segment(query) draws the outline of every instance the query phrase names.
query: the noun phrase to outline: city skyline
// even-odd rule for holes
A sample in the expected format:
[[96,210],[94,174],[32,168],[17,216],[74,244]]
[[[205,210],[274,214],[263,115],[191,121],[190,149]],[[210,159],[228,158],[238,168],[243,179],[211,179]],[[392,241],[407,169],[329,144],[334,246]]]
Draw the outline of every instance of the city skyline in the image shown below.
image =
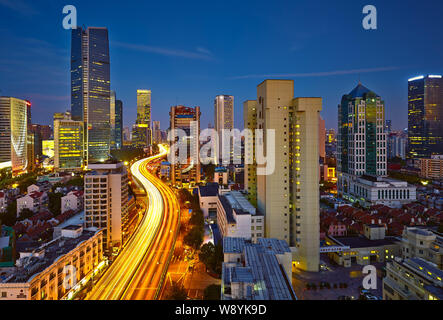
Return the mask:
[[[152,10],[160,12],[146,25],[137,12],[143,12],[142,8],[133,11],[135,4],[115,5],[108,16],[96,15],[102,2],[96,1],[88,7],[75,3],[79,17],[79,25],[94,25],[109,28],[112,90],[116,90],[125,107],[125,126],[131,126],[135,121],[136,98],[132,92],[141,86],[149,88],[153,91],[152,118],[168,124],[168,115],[162,111],[178,104],[200,106],[202,111],[202,123],[212,122],[210,111],[215,95],[230,93],[235,97],[235,127],[242,128],[242,103],[255,93],[249,89],[258,81],[270,78],[294,78],[296,95],[324,97],[324,107],[322,114],[328,128],[336,128],[336,107],[342,92],[351,90],[359,79],[386,99],[386,119],[392,119],[394,130],[407,128],[407,79],[422,74],[442,74],[443,64],[436,53],[441,51],[442,44],[431,40],[436,35],[427,30],[440,30],[442,22],[433,18],[441,7],[441,3],[433,3],[434,10],[424,10],[422,5],[409,1],[405,5],[411,8],[390,19],[398,10],[397,6],[379,1],[374,2],[380,13],[378,31],[366,31],[361,26],[361,9],[364,1],[335,4],[338,23],[325,28],[325,24],[314,25],[311,18],[328,19],[331,13],[323,8],[327,3],[310,4],[306,3],[297,4],[287,3],[284,7],[271,4],[267,8],[261,2],[255,6],[246,22],[240,18],[251,8],[247,3],[234,6],[236,12],[228,14],[232,24],[224,35],[222,28],[204,17],[207,7],[193,4],[186,8],[177,5],[171,10],[162,10],[162,4],[153,5]],[[31,100],[35,109],[34,123],[50,124],[50,120],[44,117],[45,113],[63,112],[69,109],[69,80],[66,72],[69,68],[70,35],[61,25],[63,3],[55,1],[39,8],[30,4],[23,12],[3,5],[5,17],[0,24],[0,29],[7,47],[11,49],[0,53],[0,71],[1,94]],[[409,50],[408,39],[417,36],[428,44],[428,51]],[[39,25],[31,30],[22,26],[24,19],[30,23],[46,17],[54,23],[44,27]],[[256,48],[258,38],[272,46],[255,51],[254,57],[244,54],[244,47]],[[270,21],[280,15],[290,20],[299,21],[300,25],[286,22],[280,29]],[[18,63],[28,66],[6,80],[3,76]],[[347,40],[353,41],[355,51],[360,54],[343,53],[342,47]],[[169,28],[165,31],[161,19],[165,13],[177,19],[167,19]],[[219,45],[229,39],[234,46],[230,50]],[[116,19],[117,14],[125,18],[130,11],[133,16],[129,23],[124,19]],[[245,27],[245,22],[249,27],[245,31],[232,35],[231,31]],[[41,73],[53,75],[48,81],[41,81]],[[379,52],[374,50],[375,44],[384,48]],[[417,23],[424,19],[428,22],[426,26]],[[32,70],[23,81],[25,70]],[[23,49],[22,38],[29,40]],[[399,34],[402,28],[411,32]],[[205,31],[198,32],[203,26]],[[309,32],[300,27],[309,28]],[[141,69],[147,72],[135,72]]]

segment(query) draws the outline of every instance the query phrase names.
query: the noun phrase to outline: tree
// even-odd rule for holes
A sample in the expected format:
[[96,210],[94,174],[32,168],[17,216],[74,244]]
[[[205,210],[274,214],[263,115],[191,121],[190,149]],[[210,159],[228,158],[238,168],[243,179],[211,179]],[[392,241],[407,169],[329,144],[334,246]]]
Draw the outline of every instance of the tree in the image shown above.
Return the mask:
[[7,206],[7,207],[5,211],[6,212],[0,213],[0,219],[3,224],[11,227],[12,226],[16,223],[17,217],[17,206],[16,201],[11,201]]
[[211,272],[215,273],[220,275],[222,271],[222,263],[224,259],[223,251],[223,247],[220,245],[215,246],[211,243],[208,243],[202,246],[199,254],[199,258]]
[[20,213],[19,218],[20,221],[31,218],[34,214],[34,212],[27,208],[23,208],[25,209],[22,209]]
[[204,215],[200,208],[196,209],[198,210],[193,210],[192,215],[189,222],[193,225],[196,226],[203,226],[204,224]]
[[207,180],[213,181],[214,177],[215,167],[215,165],[211,163],[212,164],[203,165],[202,168],[207,181],[209,181]]
[[221,298],[221,287],[222,286],[213,284],[213,285],[208,286],[204,291],[204,300],[220,300]]
[[63,194],[59,193],[49,193],[48,196],[48,210],[55,216],[59,215],[61,212],[61,199],[63,196]]
[[186,290],[182,284],[178,284],[177,282],[173,282],[171,287],[168,291],[168,295],[167,293],[166,298],[168,300],[186,300],[187,298],[187,294]]
[[204,230],[201,226],[194,226],[184,238],[184,243],[192,247],[196,250],[198,250],[203,242]]
[[440,224],[438,228],[438,232],[441,233],[443,233],[443,224]]

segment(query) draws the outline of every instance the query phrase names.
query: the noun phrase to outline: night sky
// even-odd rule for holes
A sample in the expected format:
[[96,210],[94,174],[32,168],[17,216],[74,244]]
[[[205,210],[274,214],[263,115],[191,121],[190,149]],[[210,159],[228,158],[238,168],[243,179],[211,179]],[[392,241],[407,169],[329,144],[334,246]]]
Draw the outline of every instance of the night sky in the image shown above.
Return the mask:
[[[266,78],[295,79],[295,96],[318,96],[323,98],[323,114],[328,128],[337,126],[337,107],[343,94],[350,92],[359,81],[383,97],[386,103],[386,119],[392,119],[394,130],[407,127],[407,79],[420,74],[443,74],[443,1],[354,0],[230,1],[117,1],[0,0],[0,95],[29,99],[33,104],[33,123],[52,124],[52,114],[70,109],[70,31],[62,29],[62,8],[69,3],[77,7],[79,25],[109,28],[111,64],[111,87],[124,104],[124,126],[132,126],[136,116],[136,89],[152,89],[152,120],[160,120],[163,130],[168,127],[170,105],[182,104],[192,106],[199,105],[202,109],[202,128],[213,122],[213,98],[219,94],[235,95],[235,123],[238,128],[243,128],[242,101],[256,98],[256,86]],[[376,5],[378,12],[378,30],[367,31],[362,28],[362,8],[368,4]]]

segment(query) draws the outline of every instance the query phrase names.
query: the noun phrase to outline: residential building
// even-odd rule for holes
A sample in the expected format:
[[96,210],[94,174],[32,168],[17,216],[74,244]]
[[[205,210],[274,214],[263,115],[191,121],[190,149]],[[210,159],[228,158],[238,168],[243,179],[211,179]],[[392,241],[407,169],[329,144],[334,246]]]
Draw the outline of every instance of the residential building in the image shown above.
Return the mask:
[[443,236],[424,228],[412,227],[405,227],[402,237],[402,257],[406,259],[413,258],[422,258],[436,265],[439,269],[443,269]]
[[19,217],[23,209],[28,209],[35,213],[39,212],[47,205],[48,201],[48,196],[46,192],[40,192],[36,191],[19,198],[17,198],[17,217]]
[[28,138],[27,111],[28,101],[11,97],[0,97],[0,168],[11,167],[14,175],[21,173],[26,171],[28,166],[27,144]]
[[85,224],[85,228],[89,228],[94,227],[103,229],[103,241],[104,247],[107,252],[111,252],[117,249],[122,245],[125,238],[128,219],[128,175],[126,167],[122,162],[107,161],[103,163],[89,164],[88,169],[92,170],[85,175],[84,190]]
[[71,104],[72,120],[76,121],[80,121],[84,123],[84,135],[85,146],[84,148],[86,163],[101,161],[108,159],[110,152],[110,139],[111,135],[110,126],[110,64],[108,30],[105,28],[90,27],[86,29],[79,27],[72,30],[71,45]]
[[222,265],[221,290],[221,300],[298,300],[291,285],[292,271],[292,256],[290,248],[285,241],[276,239],[259,239],[258,243],[254,244],[242,238],[238,238],[224,237],[223,244],[224,261]]
[[420,162],[420,176],[428,179],[432,179],[439,180],[443,179],[443,155],[434,155],[430,157],[432,158],[423,158],[419,160]]
[[64,119],[57,118],[54,122],[54,168],[57,170],[81,170],[84,166],[84,129],[82,121],[76,121],[69,119],[69,115],[66,115]]
[[[201,177],[201,166],[199,157],[200,145],[199,139],[200,127],[200,115],[201,117],[200,107],[191,108],[179,105],[171,107],[170,116],[170,129],[173,134],[177,129],[181,130],[188,137],[180,143],[185,143],[186,155],[179,155],[180,150],[177,150],[175,154],[171,154],[171,159],[173,159],[171,169],[171,180],[173,186],[184,186],[191,187],[200,181]],[[179,136],[177,134],[170,143],[172,145],[178,142]]]
[[376,224],[364,225],[364,235],[337,237],[330,235],[326,236],[326,245],[341,248],[327,253],[329,258],[338,264],[344,267],[350,267],[354,264],[363,265],[367,265],[378,262],[385,262],[401,255],[401,240],[395,237],[385,236],[386,226]]
[[216,150],[215,148],[217,154],[215,158],[217,164],[223,159],[228,156],[223,157],[223,149],[227,153],[229,153],[229,159],[228,163],[222,163],[225,165],[229,164],[233,156],[233,140],[231,137],[229,141],[224,141],[223,136],[223,130],[234,130],[234,97],[229,95],[218,95],[214,101],[214,121],[215,129],[218,135],[218,140],[216,144]]
[[[286,241],[293,250],[295,260],[301,269],[315,272],[319,270],[320,225],[319,214],[319,169],[318,165],[319,153],[318,122],[322,104],[322,98],[294,98],[294,80],[266,80],[257,86],[257,129],[263,129],[263,150],[275,148],[275,169],[266,175],[257,175],[257,209],[265,215],[266,237],[280,239]],[[263,171],[268,164],[257,164],[257,170]],[[275,133],[275,140],[270,137]]]
[[162,142],[162,137],[161,132],[160,121],[153,121],[153,142],[154,144],[158,144]]
[[231,237],[244,238],[255,243],[260,238],[264,238],[265,223],[265,219],[263,215],[259,213],[239,191],[232,191],[217,196],[217,223],[222,237]]
[[152,143],[151,115],[151,90],[138,89],[137,92],[137,117],[135,126],[133,128],[133,132],[132,141],[133,145],[139,148],[144,148],[150,146]]
[[[66,297],[70,289],[83,280],[88,279],[103,266],[102,231],[85,230],[80,226],[71,225],[64,228],[60,237],[38,247],[23,248],[18,250],[20,258],[18,259],[15,267],[6,272],[6,276],[0,279],[0,300],[59,300]],[[66,276],[72,272],[70,266],[77,271],[70,276]]]
[[250,130],[251,134],[245,137],[245,153],[247,157],[249,157],[248,164],[245,158],[244,171],[244,187],[248,194],[247,196],[249,201],[255,206],[257,206],[257,166],[255,156],[255,151],[256,141],[255,130],[258,129],[257,124],[257,104],[255,100],[248,100],[243,103],[243,110],[244,128]]
[[443,271],[437,268],[432,264],[423,259],[419,258],[402,259],[398,258],[388,263],[386,267],[386,276],[383,280],[383,300],[443,300]]
[[51,182],[47,181],[40,181],[27,187],[27,193],[29,194],[33,192],[48,192],[51,190],[52,186]]
[[84,197],[84,192],[82,191],[70,191],[70,192],[61,198],[61,213],[65,213],[67,211],[71,210],[75,212],[76,212],[83,209]]
[[220,185],[228,185],[228,179],[229,173],[227,168],[225,167],[216,167],[214,170],[214,182],[219,184]]
[[409,79],[408,84],[408,136],[409,140],[408,147],[408,158],[428,158],[432,155],[443,154],[443,77],[440,75],[429,75],[427,76],[420,76]]
[[388,159],[391,159],[397,157],[397,158],[406,159],[406,148],[408,141],[407,135],[397,132],[392,132],[388,134],[388,135],[387,145]]

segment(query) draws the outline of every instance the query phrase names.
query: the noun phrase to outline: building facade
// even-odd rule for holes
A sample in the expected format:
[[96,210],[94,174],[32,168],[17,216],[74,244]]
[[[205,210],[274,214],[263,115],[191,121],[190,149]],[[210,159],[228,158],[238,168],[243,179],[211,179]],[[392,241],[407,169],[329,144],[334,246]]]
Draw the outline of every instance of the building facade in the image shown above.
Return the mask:
[[443,77],[440,75],[429,75],[427,76],[421,76],[409,79],[408,84],[408,137],[409,141],[408,148],[408,158],[428,158],[432,155],[443,154]]
[[26,171],[28,166],[28,151],[27,144],[28,140],[27,107],[30,102],[12,97],[0,97],[0,168],[11,167],[13,174],[21,173]]
[[[294,257],[301,269],[312,271],[318,271],[319,267],[320,226],[319,211],[319,169],[318,165],[319,153],[318,122],[322,104],[322,98],[294,98],[294,82],[290,80],[266,80],[257,86],[257,129],[264,129],[263,138],[255,137],[263,142],[263,150],[275,148],[275,170],[266,175],[257,175],[257,207],[265,216],[266,237],[284,240],[293,248]],[[263,170],[265,165],[257,163],[257,168]],[[272,139],[272,131],[275,135],[275,140]]]
[[[216,146],[216,163],[220,163],[221,158],[222,160],[224,146],[223,143],[223,130],[234,130],[234,97],[229,95],[218,95],[214,101],[214,127],[218,135],[218,140]],[[229,152],[229,159],[231,159],[233,155],[233,143],[231,138],[230,145],[232,147],[226,147],[226,152]],[[226,141],[225,144],[229,143],[229,141]]]
[[245,151],[249,152],[249,163],[244,162],[244,187],[248,194],[247,196],[249,201],[255,206],[257,206],[257,166],[255,158],[255,131],[257,128],[257,111],[256,100],[248,100],[243,103],[243,110],[244,128],[249,130],[252,133],[245,138]]
[[54,168],[57,170],[81,170],[84,165],[84,138],[83,134],[84,132],[83,121],[76,121],[72,120],[67,117],[65,120],[58,119],[54,120]]
[[128,218],[128,176],[126,168],[122,162],[114,163],[109,161],[106,163],[92,164],[87,167],[92,170],[85,175],[84,192],[85,222],[85,228],[89,228],[94,227],[103,229],[103,239],[104,247],[109,253],[121,246],[126,233]]
[[84,157],[87,163],[92,162],[103,161],[109,158],[110,150],[110,139],[111,135],[110,124],[110,64],[108,30],[105,28],[90,27],[86,29],[78,28],[72,30],[71,47],[71,104],[72,120],[77,121],[82,121],[84,124]]
[[133,145],[139,148],[144,148],[150,146],[152,143],[151,115],[151,90],[138,89],[137,92],[137,117],[135,126],[133,128],[133,132],[132,141]]
[[428,179],[432,179],[439,180],[443,179],[443,155],[434,155],[430,157],[432,158],[424,158],[420,159],[420,176]]
[[[170,117],[170,126],[171,134],[178,133],[174,130],[179,129],[187,136],[183,141],[186,151],[186,155],[178,155],[181,150],[177,149],[175,153],[171,155],[172,162],[171,167],[171,181],[173,186],[182,186],[184,185],[190,187],[201,181],[201,166],[199,157],[200,145],[199,139],[200,127],[200,115],[201,117],[200,107],[191,108],[191,107],[179,106],[171,106]],[[177,135],[170,140],[171,147],[178,142],[179,136]],[[179,156],[183,158],[180,162],[179,160]]]

